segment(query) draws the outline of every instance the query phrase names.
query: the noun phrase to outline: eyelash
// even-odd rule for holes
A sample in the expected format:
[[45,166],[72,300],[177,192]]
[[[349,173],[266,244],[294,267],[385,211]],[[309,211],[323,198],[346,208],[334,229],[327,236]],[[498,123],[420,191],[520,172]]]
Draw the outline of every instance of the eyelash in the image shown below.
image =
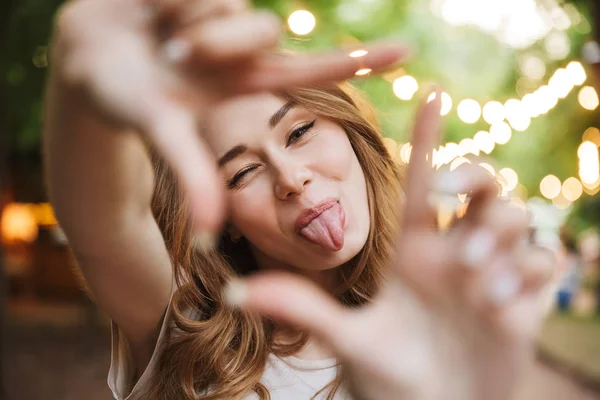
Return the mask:
[[292,131],[288,137],[287,143],[287,147],[288,146],[292,144],[298,140],[312,128],[313,128],[316,122],[316,119],[312,121],[299,127]]
[[[313,128],[316,122],[316,119],[312,121],[299,127],[292,131],[288,137],[287,141],[286,146],[289,146],[294,143],[301,139],[311,128]],[[244,176],[249,172],[261,166],[257,164],[251,164],[237,173],[230,179],[227,182],[228,188],[233,189],[239,187],[239,183]]]

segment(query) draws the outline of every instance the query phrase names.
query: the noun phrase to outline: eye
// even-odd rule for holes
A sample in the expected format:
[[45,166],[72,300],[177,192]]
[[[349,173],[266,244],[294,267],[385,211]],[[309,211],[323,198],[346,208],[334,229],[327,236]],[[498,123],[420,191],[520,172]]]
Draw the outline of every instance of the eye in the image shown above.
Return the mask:
[[287,146],[291,145],[297,141],[309,131],[315,125],[316,121],[316,119],[311,122],[303,125],[293,130],[288,137],[287,144]]
[[241,170],[234,175],[231,179],[227,180],[227,187],[230,189],[234,189],[239,187],[242,180],[246,174],[258,168],[259,166],[255,164],[246,167]]

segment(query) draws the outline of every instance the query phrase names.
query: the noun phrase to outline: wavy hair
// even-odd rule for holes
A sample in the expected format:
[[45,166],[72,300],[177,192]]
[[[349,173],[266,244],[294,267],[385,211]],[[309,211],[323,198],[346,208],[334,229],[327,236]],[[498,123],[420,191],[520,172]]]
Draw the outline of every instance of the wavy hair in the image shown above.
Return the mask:
[[[289,327],[284,327],[269,319],[229,308],[222,297],[222,287],[234,277],[247,275],[257,270],[247,242],[243,239],[235,244],[224,234],[217,249],[205,254],[196,251],[191,240],[191,227],[183,195],[177,186],[173,173],[160,158],[153,154],[155,174],[155,190],[152,209],[171,257],[178,289],[175,293],[171,304],[175,334],[171,335],[159,358],[158,367],[152,379],[152,399],[238,399],[253,391],[262,399],[271,399],[268,390],[260,381],[269,353],[284,356],[295,354],[307,341],[307,334]],[[338,268],[342,283],[333,294],[343,304],[349,307],[358,307],[372,299],[388,270],[396,234],[400,196],[400,171],[383,144],[373,109],[351,85],[341,84],[298,89],[278,94],[284,99],[333,121],[344,129],[365,175],[371,223],[371,228],[365,245],[353,259]],[[275,329],[292,329],[296,339],[293,343],[281,344],[274,341]],[[341,371],[334,380],[318,393],[328,390],[328,399],[331,400],[344,380]]]

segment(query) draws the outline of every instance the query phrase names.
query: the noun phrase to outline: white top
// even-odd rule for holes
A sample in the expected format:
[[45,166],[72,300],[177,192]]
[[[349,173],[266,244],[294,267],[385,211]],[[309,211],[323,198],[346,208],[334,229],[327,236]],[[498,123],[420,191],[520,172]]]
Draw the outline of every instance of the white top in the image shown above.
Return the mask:
[[[304,360],[293,357],[279,357],[269,354],[261,382],[268,389],[272,400],[308,400],[335,378],[339,367],[336,359],[314,360]],[[112,341],[111,362],[108,377],[108,385],[116,400],[147,400],[149,396],[147,392],[150,388],[149,381],[158,361],[159,351],[167,342],[170,331],[168,327],[172,327],[171,307],[169,303],[158,340],[150,361],[144,372],[130,391],[134,376],[134,363],[127,340],[116,323],[112,322]],[[350,396],[341,387],[335,394],[334,400],[351,400]],[[254,393],[250,393],[243,400],[258,400],[259,396]],[[325,390],[315,400],[325,400],[329,391]]]

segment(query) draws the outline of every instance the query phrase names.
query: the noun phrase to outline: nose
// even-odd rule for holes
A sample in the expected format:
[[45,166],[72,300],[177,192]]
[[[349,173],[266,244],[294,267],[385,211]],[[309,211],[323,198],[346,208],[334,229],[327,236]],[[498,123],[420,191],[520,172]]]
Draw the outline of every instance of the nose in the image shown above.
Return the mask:
[[274,168],[276,173],[274,189],[276,197],[282,200],[286,200],[297,195],[301,194],[314,177],[311,170],[301,163],[295,160],[280,160],[275,163]]

